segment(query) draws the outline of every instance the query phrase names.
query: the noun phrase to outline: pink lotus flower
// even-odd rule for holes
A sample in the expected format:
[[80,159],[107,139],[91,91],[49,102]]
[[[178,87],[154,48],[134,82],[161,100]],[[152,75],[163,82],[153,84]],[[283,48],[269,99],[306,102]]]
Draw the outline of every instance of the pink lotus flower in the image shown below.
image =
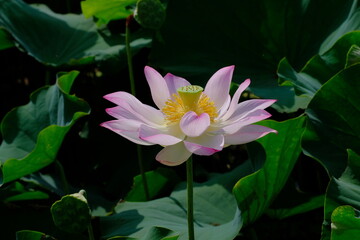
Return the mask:
[[146,66],[144,72],[150,88],[152,97],[158,109],[142,103],[132,95],[122,91],[109,94],[103,97],[116,104],[116,107],[106,109],[107,113],[117,119],[100,124],[107,128],[135,143],[145,145],[159,144],[165,147],[157,154],[156,159],[165,165],[174,166],[185,162],[192,154],[203,155],[211,155],[230,145],[248,143],[276,131],[266,127],[252,124],[272,116],[264,109],[273,104],[276,100],[253,99],[238,103],[241,94],[250,84],[250,79],[245,80],[238,88],[232,99],[229,94],[229,90],[234,68],[234,66],[225,67],[217,71],[210,79],[204,88],[192,85],[183,78],[168,74],[163,77],[153,68]]

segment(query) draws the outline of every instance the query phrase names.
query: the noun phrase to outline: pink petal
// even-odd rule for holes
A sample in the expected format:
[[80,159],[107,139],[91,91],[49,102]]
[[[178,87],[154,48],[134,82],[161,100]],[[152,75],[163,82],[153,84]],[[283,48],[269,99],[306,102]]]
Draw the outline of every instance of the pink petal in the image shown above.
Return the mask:
[[223,117],[225,119],[226,119],[232,115],[238,105],[239,100],[241,95],[245,89],[249,86],[251,82],[249,78],[239,85],[239,86],[232,99],[229,107],[227,112],[226,113]]
[[210,125],[210,118],[208,114],[207,113],[203,113],[198,116],[195,112],[191,111],[189,111],[183,116],[180,122],[180,126],[184,134],[191,137],[195,137],[199,136],[205,132],[206,130]]
[[153,100],[159,109],[162,109],[164,106],[166,101],[170,98],[170,94],[165,80],[156,70],[148,66],[146,66],[144,70],[146,78],[148,82]]
[[262,137],[270,133],[277,133],[277,131],[273,129],[258,125],[250,125],[242,128],[234,134],[225,136],[225,144],[227,145],[231,145],[244,144],[253,141]]
[[251,112],[245,116],[243,116],[237,119],[232,118],[232,121],[227,121],[226,125],[223,128],[224,134],[233,134],[243,127],[260,121],[268,118],[272,115],[266,111],[262,109],[258,109],[257,111]]
[[112,131],[133,142],[137,144],[146,145],[154,145],[139,138],[139,129],[140,127],[143,123],[133,120],[125,119],[121,119],[119,120],[114,120],[105,122],[99,125],[106,128],[107,128]]
[[227,111],[229,107],[231,99],[230,95],[228,95],[226,100],[222,107],[218,110],[218,117],[215,119],[219,119],[223,118],[224,114],[226,114]]
[[216,109],[220,109],[226,101],[228,96],[231,81],[234,69],[234,66],[228,66],[230,67],[225,67],[219,70],[211,77],[206,85],[204,92],[215,104]]
[[124,106],[127,104],[125,103],[124,102],[123,106],[118,106],[111,108],[107,108],[106,111],[109,115],[115,118],[120,119],[127,119],[139,121],[144,123],[146,121],[143,117],[132,110],[130,106]]
[[205,147],[197,144],[188,142],[184,142],[185,146],[187,149],[189,151],[195,154],[205,156],[209,156],[217,152],[222,151],[212,148]]
[[184,142],[181,142],[174,145],[168,146],[164,148],[157,154],[156,159],[156,160],[165,165],[170,166],[174,166],[179,165],[188,160],[191,155],[191,151],[190,153],[185,147],[183,143]]
[[151,122],[154,124],[162,124],[164,120],[163,115],[161,111],[150,106],[142,103],[134,96],[126,92],[116,92],[104,96],[104,98],[122,107],[119,108],[111,108],[107,110],[110,115],[117,118],[116,114],[117,115],[122,114],[122,113],[117,114],[118,110],[122,109],[122,112],[126,111],[131,112],[132,116],[136,115],[139,119],[141,115],[145,122]]
[[224,145],[224,136],[222,135],[215,135],[203,134],[202,136],[194,138],[187,138],[184,142],[186,148],[191,152],[198,155],[203,155],[208,156],[222,150]]
[[182,141],[183,139],[184,138],[179,138],[165,133],[164,128],[162,132],[162,130],[150,127],[146,125],[142,125],[140,126],[139,135],[140,139],[144,140],[151,143],[158,144],[164,146],[173,145]]
[[236,107],[232,114],[226,119],[224,115],[223,121],[224,120],[234,121],[233,120],[233,119],[237,119],[242,117],[250,113],[260,109],[264,109],[268,107],[273,104],[277,100],[269,99],[251,99],[253,100],[249,100],[242,102],[236,106]]
[[170,96],[177,93],[177,89],[184,86],[191,85],[186,79],[176,76],[172,74],[169,73],[164,76],[169,92]]
[[129,105],[125,102],[120,105],[112,108],[107,108],[106,111],[109,115],[115,118],[120,119],[129,119],[136,120],[149,125],[154,126],[162,126],[159,124],[164,122],[162,117],[162,122],[158,121],[161,119],[157,119],[157,116],[151,115],[146,115],[143,113],[138,113],[139,109],[134,109]]

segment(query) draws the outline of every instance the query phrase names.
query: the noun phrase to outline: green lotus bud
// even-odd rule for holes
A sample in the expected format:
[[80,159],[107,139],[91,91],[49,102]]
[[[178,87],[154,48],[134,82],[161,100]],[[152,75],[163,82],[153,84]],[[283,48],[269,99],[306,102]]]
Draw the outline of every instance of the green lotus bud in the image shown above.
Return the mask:
[[85,192],[86,191],[82,190],[78,193],[72,194],[64,196],[60,200],[55,202],[50,209],[55,225],[62,230],[67,232],[74,233],[82,232],[87,228],[90,223],[91,219],[90,209],[84,196]]
[[153,29],[155,30],[160,28],[165,20],[165,8],[159,0],[139,0],[137,3],[136,8],[134,12],[134,17],[139,24],[146,28]]

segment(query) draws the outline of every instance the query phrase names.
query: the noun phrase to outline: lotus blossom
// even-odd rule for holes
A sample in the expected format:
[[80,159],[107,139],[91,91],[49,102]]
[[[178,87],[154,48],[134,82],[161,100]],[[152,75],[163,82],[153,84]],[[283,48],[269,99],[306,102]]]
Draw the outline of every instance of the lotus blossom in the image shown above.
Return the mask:
[[252,124],[272,116],[264,109],[273,104],[276,100],[264,99],[253,99],[239,103],[239,99],[242,93],[250,84],[250,78],[241,83],[231,99],[229,92],[234,66],[225,67],[217,71],[209,80],[204,89],[200,86],[192,85],[185,79],[171,74],[163,76],[147,65],[144,70],[153,100],[158,109],[142,103],[131,94],[121,91],[106,95],[104,98],[116,104],[118,106],[106,109],[107,113],[117,119],[102,123],[101,126],[109,129],[135,143],[143,145],[151,145],[158,144],[164,147],[156,156],[156,160],[168,166],[178,165],[186,161],[192,154],[208,156],[220,151],[225,147],[232,145],[248,143],[276,131],[266,127]]

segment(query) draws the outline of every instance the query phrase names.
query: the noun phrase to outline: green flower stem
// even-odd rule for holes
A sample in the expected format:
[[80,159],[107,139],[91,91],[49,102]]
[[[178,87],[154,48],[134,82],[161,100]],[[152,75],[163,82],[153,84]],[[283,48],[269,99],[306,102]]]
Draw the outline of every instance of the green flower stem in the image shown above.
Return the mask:
[[192,157],[191,157],[187,160],[186,164],[187,174],[187,214],[188,228],[188,232],[189,240],[193,240],[195,239],[194,232],[194,226],[193,207],[193,168]]
[[49,70],[46,70],[45,73],[45,85],[50,85],[51,83],[51,79],[50,81],[51,75]]
[[88,232],[89,240],[95,240],[95,239],[93,231],[92,225],[93,224],[89,223],[88,228]]
[[[88,232],[89,240],[95,240],[94,234],[93,230],[92,223],[90,222],[87,228]],[[87,194],[86,191],[82,189],[82,190],[79,191],[79,193],[83,195],[88,202],[87,198]]]
[[[132,95],[136,95],[135,83],[134,79],[132,61],[132,56],[130,42],[130,32],[129,25],[132,19],[133,19],[133,15],[131,15],[127,17],[126,22],[125,43],[126,47],[127,59],[129,76]],[[146,200],[150,200],[150,196],[146,177],[145,173],[143,160],[142,155],[142,150],[140,146],[141,145],[137,145],[137,154],[140,172],[140,173],[142,177],[142,183],[143,183]]]
[[59,162],[61,161],[55,160],[55,165],[57,170],[60,175],[61,181],[63,186],[61,187],[63,187],[64,195],[66,195],[70,193],[69,185],[67,180],[66,177],[64,169],[61,163]]
[[258,240],[257,234],[254,228],[252,227],[248,230],[250,231],[251,239],[254,240]]
[[142,182],[144,187],[144,189],[146,200],[150,200],[150,197],[148,187],[145,171],[144,165],[143,162],[142,154],[142,150],[140,145],[137,145],[137,154],[139,167],[142,178]]
[[70,13],[72,9],[71,6],[71,0],[66,0],[66,4],[67,12]]
[[131,91],[132,95],[136,95],[135,83],[133,74],[132,57],[130,42],[130,32],[129,25],[132,19],[133,19],[133,15],[130,15],[126,20],[126,24],[125,41],[126,47],[127,59],[129,75],[130,83],[131,87]]

